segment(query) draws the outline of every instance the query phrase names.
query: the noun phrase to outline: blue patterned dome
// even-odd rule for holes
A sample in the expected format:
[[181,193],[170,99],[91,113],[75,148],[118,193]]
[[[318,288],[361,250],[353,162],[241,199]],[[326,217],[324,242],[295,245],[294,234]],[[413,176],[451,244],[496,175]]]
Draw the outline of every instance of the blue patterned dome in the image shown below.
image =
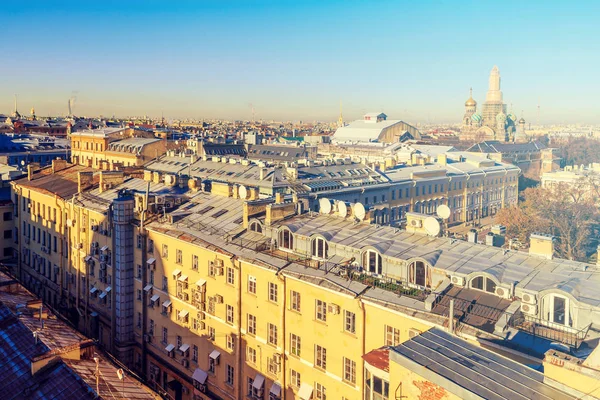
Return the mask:
[[480,122],[482,118],[480,114],[475,113],[475,114],[472,115],[471,119],[476,122]]
[[514,122],[518,119],[517,118],[514,114],[510,113],[509,113],[507,117]]

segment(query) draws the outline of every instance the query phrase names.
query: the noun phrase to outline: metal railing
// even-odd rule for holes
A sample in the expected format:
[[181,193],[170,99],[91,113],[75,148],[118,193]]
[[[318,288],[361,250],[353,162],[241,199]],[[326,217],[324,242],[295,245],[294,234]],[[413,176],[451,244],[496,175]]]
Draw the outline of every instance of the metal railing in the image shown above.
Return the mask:
[[565,344],[574,348],[578,348],[585,339],[592,324],[590,324],[582,329],[578,329],[567,326],[538,318],[533,316],[530,316],[518,311],[511,316],[509,320],[509,326],[538,337]]

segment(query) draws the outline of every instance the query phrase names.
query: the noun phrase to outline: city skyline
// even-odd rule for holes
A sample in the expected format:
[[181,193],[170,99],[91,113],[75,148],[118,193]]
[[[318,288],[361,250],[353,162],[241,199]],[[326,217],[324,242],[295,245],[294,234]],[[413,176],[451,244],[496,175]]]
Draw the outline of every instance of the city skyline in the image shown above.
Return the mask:
[[[356,2],[247,3],[180,2],[176,5],[148,2],[86,4],[29,1],[26,5],[9,4],[4,8],[8,16],[5,29],[13,37],[10,55],[0,66],[0,72],[5,78],[0,103],[0,112],[9,113],[13,108],[13,93],[19,94],[19,111],[25,116],[33,106],[39,116],[66,114],[68,98],[76,96],[75,115],[143,115],[172,118],[252,119],[252,107],[257,119],[336,121],[342,100],[345,120],[357,119],[365,112],[382,111],[393,118],[415,123],[459,123],[471,86],[477,103],[484,103],[488,73],[495,64],[502,70],[502,86],[507,107],[534,124],[539,101],[541,123],[599,123],[593,98],[600,85],[588,77],[593,76],[598,44],[592,40],[599,32],[592,19],[599,5],[582,3],[542,8],[542,3],[507,2],[501,6],[471,2],[427,2],[420,4],[381,2],[376,5]],[[57,20],[57,25],[49,30],[40,21]]]

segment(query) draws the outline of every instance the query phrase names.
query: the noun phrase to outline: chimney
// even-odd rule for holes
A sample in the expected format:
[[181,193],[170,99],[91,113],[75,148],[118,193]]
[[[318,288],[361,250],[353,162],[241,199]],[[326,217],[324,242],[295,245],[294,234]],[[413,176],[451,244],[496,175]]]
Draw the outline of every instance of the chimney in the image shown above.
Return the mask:
[[152,178],[153,174],[152,171],[146,170],[144,170],[144,181],[150,182],[151,180],[152,182]]
[[473,229],[470,229],[468,233],[468,242],[473,243],[477,243],[477,237],[478,235],[477,230]]
[[446,166],[447,164],[447,155],[445,154],[439,154],[437,158],[437,163],[442,166]]
[[529,254],[532,255],[542,257],[549,259],[553,259],[554,251],[554,237],[551,235],[540,233],[534,233],[530,235],[530,243]]
[[280,204],[284,203],[284,194],[279,192],[277,192],[276,195],[276,204]]
[[35,171],[35,167],[33,165],[29,164],[28,166],[27,164],[27,173],[28,181],[34,180],[33,179],[33,175]]
[[59,158],[52,160],[52,172],[53,174],[59,171],[66,169],[68,165],[66,160],[60,159],[62,158]]
[[99,190],[100,194],[101,193],[112,188],[112,187],[117,186],[123,183],[125,177],[123,171],[100,171]]
[[80,172],[82,171],[78,172],[78,193],[82,193],[84,190],[92,186],[93,184],[93,172]]
[[260,168],[259,177],[260,180],[264,180],[266,177],[268,173],[268,169],[266,168]]

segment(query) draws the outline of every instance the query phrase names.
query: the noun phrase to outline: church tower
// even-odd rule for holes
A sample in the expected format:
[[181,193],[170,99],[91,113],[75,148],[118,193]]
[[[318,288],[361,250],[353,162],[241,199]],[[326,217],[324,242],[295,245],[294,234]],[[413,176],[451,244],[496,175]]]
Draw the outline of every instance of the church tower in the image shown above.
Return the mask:
[[485,101],[482,108],[482,125],[489,127],[494,131],[495,138],[504,138],[506,133],[506,106],[503,102],[503,97],[501,89],[501,79],[499,70],[497,66],[494,66],[490,73],[489,80],[489,86]]
[[463,130],[469,130],[475,123],[472,118],[476,112],[477,106],[477,102],[473,99],[472,92],[472,87],[470,90],[470,95],[469,99],[465,103],[465,112],[463,118]]

